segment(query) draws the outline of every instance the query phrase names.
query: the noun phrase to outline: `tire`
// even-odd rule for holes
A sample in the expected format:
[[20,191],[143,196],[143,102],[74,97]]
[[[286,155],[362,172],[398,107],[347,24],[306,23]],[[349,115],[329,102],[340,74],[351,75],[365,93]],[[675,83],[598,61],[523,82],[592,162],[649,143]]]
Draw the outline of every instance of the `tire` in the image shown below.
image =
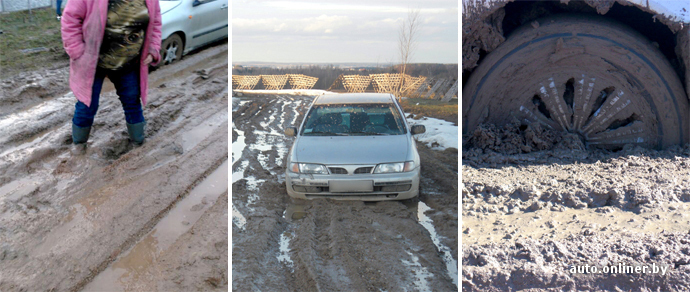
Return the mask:
[[537,122],[550,129],[577,133],[587,146],[618,149],[627,144],[659,149],[689,143],[688,100],[678,76],[662,53],[640,34],[623,25],[604,18],[580,15],[557,15],[537,20],[540,25],[535,28],[530,24],[520,27],[500,46],[488,55],[470,77],[463,90],[463,135],[470,135],[480,123],[492,123],[500,127],[517,119],[523,125]]
[[178,34],[173,34],[164,41],[161,46],[161,51],[160,55],[161,57],[161,61],[157,67],[170,64],[176,61],[181,59],[184,48],[183,42],[181,38]]

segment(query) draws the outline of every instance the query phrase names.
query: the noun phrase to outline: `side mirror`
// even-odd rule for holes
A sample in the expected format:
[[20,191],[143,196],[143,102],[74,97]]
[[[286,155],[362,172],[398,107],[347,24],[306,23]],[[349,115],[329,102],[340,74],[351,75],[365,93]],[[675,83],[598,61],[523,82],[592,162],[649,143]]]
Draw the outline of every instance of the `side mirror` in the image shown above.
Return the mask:
[[426,132],[425,126],[423,125],[413,125],[410,131],[412,135],[421,134]]
[[284,132],[286,136],[292,136],[290,137],[296,136],[297,130],[297,128],[295,127],[287,127]]

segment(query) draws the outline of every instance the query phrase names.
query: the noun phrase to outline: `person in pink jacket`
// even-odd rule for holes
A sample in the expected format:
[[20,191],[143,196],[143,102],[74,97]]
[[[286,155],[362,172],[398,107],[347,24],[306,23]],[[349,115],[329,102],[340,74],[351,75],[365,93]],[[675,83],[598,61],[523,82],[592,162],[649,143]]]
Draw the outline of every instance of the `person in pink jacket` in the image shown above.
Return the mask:
[[99,99],[104,79],[108,77],[115,86],[125,114],[127,129],[131,140],[138,145],[143,143],[146,123],[142,107],[146,105],[148,82],[148,64],[157,64],[160,60],[161,32],[161,18],[159,0],[69,0],[63,12],[61,26],[63,45],[70,58],[70,74],[69,79],[70,87],[77,99],[74,113],[72,129],[73,143],[82,147],[86,145],[98,107]]

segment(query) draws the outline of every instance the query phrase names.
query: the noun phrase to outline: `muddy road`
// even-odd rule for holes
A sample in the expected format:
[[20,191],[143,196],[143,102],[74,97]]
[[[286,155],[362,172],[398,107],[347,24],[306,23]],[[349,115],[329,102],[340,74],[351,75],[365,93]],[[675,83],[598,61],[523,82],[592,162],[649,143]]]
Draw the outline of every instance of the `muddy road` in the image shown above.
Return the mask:
[[227,290],[228,174],[228,80],[227,41],[187,56],[179,62],[155,71],[150,75],[149,103],[143,110],[147,120],[146,141],[140,148],[130,144],[120,103],[111,84],[107,82],[101,95],[101,103],[85,153],[71,152],[71,118],[76,100],[67,85],[67,68],[25,73],[0,81],[3,91],[0,101],[0,273],[0,291],[156,291]]
[[[513,291],[525,289],[536,289],[552,291],[575,290],[638,291],[687,291],[690,283],[690,145],[659,151],[628,145],[623,150],[615,152],[585,148],[569,139],[552,136],[550,149],[528,153],[508,154],[512,140],[502,140],[496,151],[470,143],[464,144],[463,160],[462,213],[463,250],[462,287],[464,291]],[[666,267],[665,273],[642,272],[604,273],[604,267],[620,266]],[[596,272],[582,273],[572,267],[586,265],[598,267]],[[506,136],[493,132],[499,140]]]
[[294,125],[299,126],[313,96],[245,94],[241,97],[233,97],[232,153],[232,291],[457,291],[458,204],[457,149],[434,151],[418,142],[422,166],[420,197],[413,200],[364,203],[348,201],[320,200],[303,201],[289,198],[285,188],[284,163],[293,138],[283,135],[283,128]]

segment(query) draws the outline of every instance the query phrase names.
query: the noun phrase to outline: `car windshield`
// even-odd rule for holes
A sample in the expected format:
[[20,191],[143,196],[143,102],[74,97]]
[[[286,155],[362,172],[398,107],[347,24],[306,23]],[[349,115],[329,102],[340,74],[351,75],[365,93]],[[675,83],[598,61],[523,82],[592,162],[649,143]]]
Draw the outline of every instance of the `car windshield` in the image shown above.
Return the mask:
[[314,105],[307,115],[305,124],[301,131],[301,135],[308,136],[333,136],[366,135],[400,135],[406,133],[401,116],[393,104],[328,104],[326,105]]

